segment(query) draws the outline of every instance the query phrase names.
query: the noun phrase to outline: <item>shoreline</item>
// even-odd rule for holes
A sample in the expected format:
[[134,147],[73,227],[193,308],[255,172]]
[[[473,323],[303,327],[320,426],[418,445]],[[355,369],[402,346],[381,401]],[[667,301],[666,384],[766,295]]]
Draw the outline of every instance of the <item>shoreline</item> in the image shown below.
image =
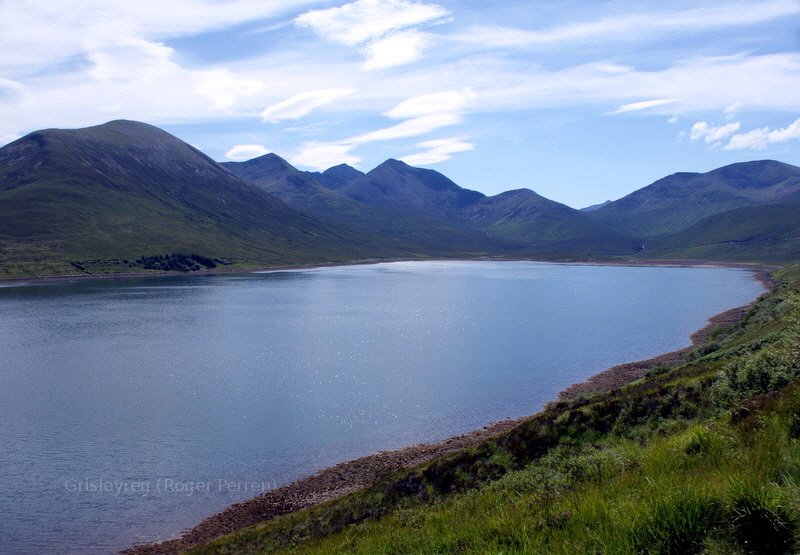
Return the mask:
[[[129,555],[178,554],[208,542],[218,537],[269,519],[334,500],[375,483],[383,477],[400,470],[407,469],[476,444],[501,434],[537,416],[538,413],[491,423],[480,429],[432,443],[422,443],[395,450],[383,451],[337,464],[255,497],[233,505],[207,518],[173,538],[157,543],[135,545],[120,552]],[[679,364],[718,329],[735,324],[741,320],[758,299],[746,305],[736,307],[710,317],[706,325],[692,333],[690,346],[646,359],[613,366],[562,390],[552,402],[558,402],[617,389],[642,377],[650,370],[658,366]],[[553,262],[558,264],[618,266],[717,267],[745,269],[766,289],[758,298],[772,289],[775,283],[770,274],[770,267],[763,265],[730,264],[718,263],[692,264],[671,262],[662,264],[638,263],[625,264],[609,262]],[[338,264],[312,267],[333,267],[353,264]],[[521,260],[505,260],[489,259],[493,261],[525,261]]]
[[245,268],[218,268],[187,272],[151,270],[100,274],[63,274],[23,277],[0,277],[0,287],[20,286],[62,282],[106,280],[140,278],[205,276],[263,273],[357,266],[366,266],[386,263],[409,262],[532,262],[546,264],[585,266],[652,267],[668,267],[681,268],[698,267],[740,269],[750,271],[757,275],[756,279],[768,287],[770,282],[769,273],[780,267],[764,263],[754,263],[727,261],[710,261],[686,259],[644,260],[633,260],[629,259],[589,260],[582,259],[570,260],[537,259],[528,257],[518,258],[503,256],[483,256],[470,258],[463,257],[399,258],[375,258],[338,262],[322,262],[314,264],[300,264]]

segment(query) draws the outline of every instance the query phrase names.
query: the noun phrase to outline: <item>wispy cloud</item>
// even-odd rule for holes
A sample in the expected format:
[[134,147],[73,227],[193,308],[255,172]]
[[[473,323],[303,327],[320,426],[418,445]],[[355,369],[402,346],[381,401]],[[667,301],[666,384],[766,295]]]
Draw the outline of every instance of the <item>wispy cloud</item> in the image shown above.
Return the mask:
[[521,47],[566,42],[594,40],[615,41],[638,40],[657,33],[694,31],[706,29],[750,25],[800,13],[800,4],[792,0],[775,0],[770,2],[728,4],[711,8],[698,8],[679,11],[648,13],[635,13],[564,25],[542,30],[527,30],[501,26],[479,25],[453,36],[458,40],[494,47]]
[[307,115],[316,109],[332,102],[340,98],[354,93],[356,89],[348,88],[333,88],[327,89],[314,90],[297,94],[270,106],[261,112],[261,117],[264,122],[269,122],[274,123],[285,120],[296,119]]
[[[353,163],[361,160],[351,152],[358,146],[379,141],[388,141],[424,135],[442,128],[453,126],[462,122],[464,111],[469,107],[474,96],[471,90],[467,89],[461,91],[444,91],[408,98],[383,114],[389,118],[405,120],[394,125],[378,129],[329,143],[313,142],[305,143],[291,160],[301,165],[322,169],[341,163]],[[427,152],[409,156],[440,161],[456,152],[467,143],[448,139],[440,144],[435,141],[417,144],[421,148],[426,148]]]
[[313,142],[303,144],[301,148],[295,155],[290,158],[291,164],[323,170],[344,163],[351,165],[357,165],[362,159],[349,152],[357,145],[342,143],[324,143]]
[[382,38],[369,42],[363,47],[362,51],[366,59],[362,66],[363,70],[374,70],[385,69],[410,63],[420,58],[425,48],[430,42],[430,35],[415,30],[407,30],[388,35]]
[[339,7],[309,11],[297,17],[295,21],[300,27],[308,27],[327,40],[351,46],[363,44],[392,32],[435,20],[447,15],[447,11],[439,5],[410,2],[403,0],[358,0]]
[[229,160],[236,161],[242,161],[252,159],[272,152],[264,146],[257,144],[243,144],[241,145],[236,145],[232,147],[225,153],[225,157]]
[[383,114],[394,119],[401,119],[412,118],[434,114],[451,113],[460,113],[473,106],[476,96],[470,87],[462,90],[450,90],[416,96],[405,100]]
[[295,22],[298,26],[308,28],[324,39],[340,44],[359,47],[366,59],[362,67],[366,70],[384,69],[409,63],[419,58],[430,41],[429,36],[419,31],[417,26],[439,20],[448,15],[448,11],[439,5],[414,2],[403,0],[357,0],[339,7],[313,10],[296,17]]
[[416,147],[423,149],[425,151],[401,157],[401,160],[411,165],[426,165],[438,163],[450,159],[455,153],[468,151],[474,149],[474,144],[467,142],[468,137],[452,137],[427,141],[416,144]]
[[603,103],[634,101],[638,98],[679,99],[674,102],[648,108],[655,114],[688,114],[706,111],[721,111],[736,102],[766,110],[800,111],[800,95],[789,95],[787,91],[800,90],[800,53],[782,53],[758,55],[739,53],[727,56],[693,57],[675,61],[663,68],[649,69],[633,67],[608,69],[608,63],[590,63],[553,70],[535,67],[523,73],[518,66],[502,57],[494,57],[478,68],[482,73],[481,87],[474,86],[480,97],[480,109],[561,106],[589,106]]
[[694,124],[691,129],[689,134],[691,141],[697,141],[702,139],[707,143],[716,143],[730,136],[738,130],[741,126],[740,122],[736,122],[720,126],[713,126],[704,121],[699,121]]
[[446,113],[421,116],[404,121],[396,125],[372,131],[346,139],[345,143],[357,145],[378,141],[384,141],[417,136],[429,133],[440,128],[456,125],[462,121],[462,116],[454,113]]
[[117,34],[121,25],[127,29],[123,36],[137,36],[149,40],[170,37],[190,35],[212,30],[223,29],[240,23],[270,17],[309,3],[313,0],[227,0],[223,6],[213,0],[171,0],[167,9],[158,0],[83,0],[79,2],[43,2],[36,0],[16,0],[12,2],[0,2],[0,34],[3,46],[0,50],[0,67],[21,67],[29,65],[51,65],[93,49],[92,45],[101,37],[108,45],[107,37]]
[[731,137],[729,143],[723,148],[726,150],[749,149],[763,149],[772,144],[782,143],[796,139],[800,139],[800,117],[785,128],[771,129],[767,127],[752,130],[748,132],[734,135]]
[[343,163],[353,164],[361,160],[350,151],[361,145],[381,141],[387,141],[418,136],[432,132],[441,128],[455,125],[461,122],[462,118],[459,114],[435,114],[413,118],[392,126],[379,129],[330,143],[312,142],[303,144],[298,152],[292,159],[293,163],[318,169],[326,169],[331,166]]
[[265,89],[264,81],[239,76],[226,69],[212,69],[214,70],[197,71],[192,74],[195,82],[194,90],[211,100],[213,108],[221,110],[227,110],[233,107],[241,98],[253,96]]
[[655,99],[624,104],[608,114],[612,115],[616,115],[630,112],[646,110],[647,109],[677,102],[679,99],[672,98],[670,99]]
[[87,52],[87,57],[92,65],[88,72],[92,77],[100,81],[124,83],[150,81],[181,70],[179,66],[171,60],[175,50],[161,43],[147,40],[133,36],[127,36],[110,43],[102,44],[96,46]]
[[21,102],[27,95],[27,88],[23,84],[13,80],[0,78],[0,101],[4,100],[14,102]]
[[[296,154],[301,164],[322,168],[340,162],[356,163],[360,157],[406,154],[413,160],[434,160],[453,145],[500,141],[512,149],[525,142],[539,144],[550,136],[567,142],[575,129],[571,124],[536,125],[542,115],[558,113],[559,122],[584,120],[583,132],[607,137],[605,125],[623,126],[636,133],[676,120],[688,139],[693,121],[709,126],[696,142],[730,148],[768,148],[792,139],[792,125],[775,129],[773,121],[790,123],[800,112],[800,54],[790,46],[793,17],[800,12],[797,0],[703,0],[691,3],[655,5],[627,0],[553,6],[516,0],[488,11],[484,5],[433,0],[173,0],[168,11],[157,0],[0,1],[0,136],[21,134],[42,127],[78,127],[120,117],[147,121],[187,135],[220,159],[235,146],[265,141],[263,122],[287,122],[287,129],[271,126],[270,148]],[[753,122],[744,130],[727,127],[739,120]],[[483,149],[488,161],[502,148]],[[454,142],[426,146],[428,139]],[[472,136],[439,139],[440,134]],[[732,40],[718,40],[722,29]],[[615,121],[597,115],[613,112]],[[517,184],[525,183],[519,168]],[[649,117],[621,117],[638,113]]]

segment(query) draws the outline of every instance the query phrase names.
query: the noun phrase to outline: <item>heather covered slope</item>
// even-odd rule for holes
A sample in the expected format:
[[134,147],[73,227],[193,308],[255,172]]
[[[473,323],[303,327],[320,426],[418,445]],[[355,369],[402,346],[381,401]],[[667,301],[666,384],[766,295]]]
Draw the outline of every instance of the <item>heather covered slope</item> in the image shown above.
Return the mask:
[[58,273],[76,270],[69,262],[99,260],[102,267],[118,266],[121,259],[170,252],[192,252],[248,264],[284,264],[355,258],[366,253],[362,238],[348,230],[322,222],[293,210],[271,195],[235,177],[193,147],[154,127],[137,122],[116,121],[100,126],[75,130],[46,130],[33,133],[0,149],[0,266],[5,275]]
[[733,164],[705,173],[677,173],[659,180],[622,198],[588,213],[598,221],[639,238],[645,239],[660,238],[680,232],[710,216],[738,208],[773,204],[800,203],[800,168],[773,160],[763,160]]

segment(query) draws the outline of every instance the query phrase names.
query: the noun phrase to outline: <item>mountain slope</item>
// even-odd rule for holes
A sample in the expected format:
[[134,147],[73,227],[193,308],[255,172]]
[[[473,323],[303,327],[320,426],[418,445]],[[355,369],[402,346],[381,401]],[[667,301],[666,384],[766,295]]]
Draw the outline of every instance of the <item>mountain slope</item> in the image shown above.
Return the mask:
[[[371,196],[359,194],[365,181],[365,174],[343,164],[320,173],[299,171],[277,155],[268,154],[245,162],[227,162],[220,164],[234,174],[278,197],[291,207],[327,221],[345,225],[378,244],[381,255],[405,256],[421,254],[450,255],[469,255],[498,252],[503,248],[481,231],[453,225],[424,210],[410,209],[401,202],[386,200],[373,204],[356,199],[374,200]],[[374,183],[368,182],[365,187],[370,188]]]
[[709,216],[741,207],[800,201],[800,168],[772,160],[764,160],[729,165],[703,174],[693,173],[677,173],[659,180],[620,199],[589,213],[597,221],[638,237],[647,238],[664,237],[678,232]]
[[635,252],[640,244],[621,233],[595,221],[579,211],[545,198],[528,189],[519,189],[484,198],[461,209],[459,213],[461,218],[476,223],[495,237],[524,246],[525,249],[545,253],[582,254],[586,255],[615,253],[620,254]]
[[404,235],[415,241],[427,241],[427,249],[435,242],[450,246],[455,241],[470,241],[475,249],[506,254],[526,254],[577,256],[596,254],[623,254],[635,252],[640,243],[569,207],[544,198],[525,188],[490,197],[461,187],[445,176],[433,170],[412,167],[398,160],[388,160],[365,175],[344,164],[320,173],[299,172],[277,156],[267,155],[247,162],[222,164],[237,175],[267,189],[291,206],[330,221],[343,221],[371,232],[387,233],[395,237]]
[[327,217],[340,214],[347,215],[359,209],[353,202],[323,186],[313,174],[299,171],[279,156],[271,153],[243,162],[225,162],[220,165],[241,179],[270,193],[291,207],[316,216]]
[[339,191],[350,198],[369,205],[389,207],[440,219],[457,219],[457,210],[485,198],[482,193],[462,188],[440,173],[429,169],[416,168],[397,160],[389,159],[369,172],[361,180],[352,180],[342,186]]
[[604,201],[604,202],[588,206],[580,209],[580,211],[587,212],[591,212],[599,209],[604,207],[613,202],[614,201],[608,200]]
[[168,252],[187,251],[254,264],[296,263],[350,256],[365,252],[352,233],[296,212],[271,195],[235,177],[194,148],[158,128],[132,121],[118,121],[79,130],[46,130],[32,133],[0,149],[0,256],[6,273],[50,273],[70,268],[70,261],[93,259],[114,260]]
[[711,216],[678,233],[652,243],[643,254],[648,257],[701,259],[710,260],[782,262],[800,259],[800,204],[776,204],[739,208]]
[[329,189],[336,190],[353,181],[363,178],[365,174],[362,172],[346,164],[341,164],[330,168],[318,174],[314,174],[323,185]]

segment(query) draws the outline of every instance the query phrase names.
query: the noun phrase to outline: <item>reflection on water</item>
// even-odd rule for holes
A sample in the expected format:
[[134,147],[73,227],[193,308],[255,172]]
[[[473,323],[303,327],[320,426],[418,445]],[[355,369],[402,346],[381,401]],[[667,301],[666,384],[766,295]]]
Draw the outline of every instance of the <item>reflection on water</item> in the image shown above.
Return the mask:
[[457,434],[499,419],[534,412],[566,386],[609,366],[685,346],[689,335],[715,313],[754,300],[762,288],[744,271],[706,268],[634,268],[498,262],[413,262],[228,276],[190,276],[48,283],[0,288],[0,423],[1,513],[0,552],[115,550],[133,543],[169,537],[228,504],[260,493],[241,484],[281,485],[323,466],[370,452]]

